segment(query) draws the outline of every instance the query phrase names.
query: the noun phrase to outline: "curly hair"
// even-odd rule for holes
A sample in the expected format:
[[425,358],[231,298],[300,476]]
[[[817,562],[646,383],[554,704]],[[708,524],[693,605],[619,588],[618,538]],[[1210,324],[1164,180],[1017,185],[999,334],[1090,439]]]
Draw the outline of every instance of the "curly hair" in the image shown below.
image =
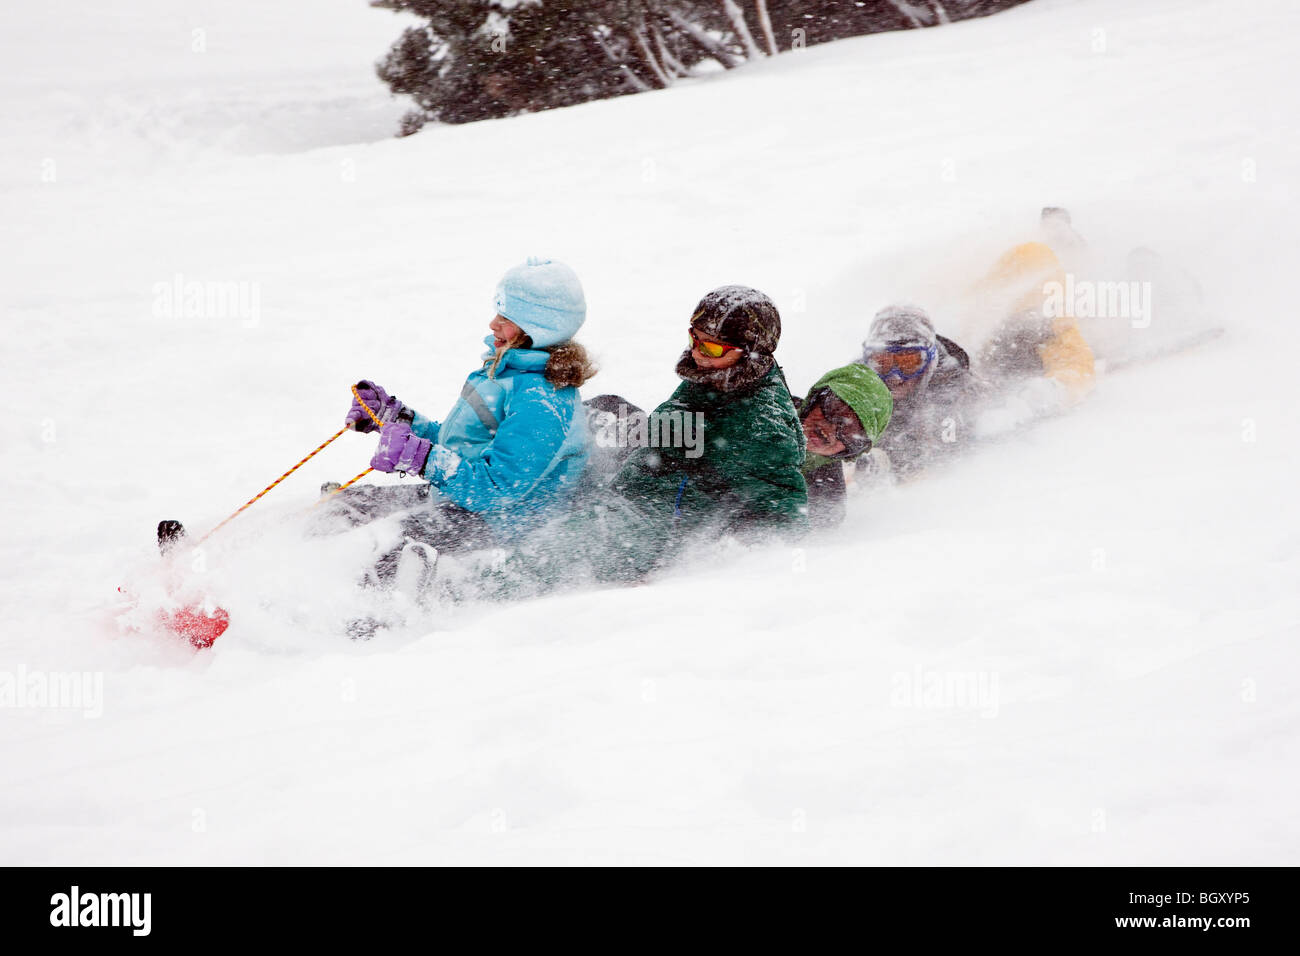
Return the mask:
[[[583,345],[574,341],[569,341],[544,349],[550,355],[543,373],[548,381],[557,388],[579,387],[595,375],[598,369]],[[513,348],[529,349],[533,347],[532,339],[525,334],[499,348],[491,361],[488,372],[490,378],[494,377],[500,363],[506,352]]]

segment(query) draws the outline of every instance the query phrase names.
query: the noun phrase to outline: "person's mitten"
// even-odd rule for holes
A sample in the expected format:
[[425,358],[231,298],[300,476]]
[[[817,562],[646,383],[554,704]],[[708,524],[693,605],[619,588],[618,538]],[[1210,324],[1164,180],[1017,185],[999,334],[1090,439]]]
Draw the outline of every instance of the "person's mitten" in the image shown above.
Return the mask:
[[400,417],[409,422],[412,416],[408,414],[404,417],[405,406],[394,396],[389,396],[382,387],[367,380],[362,380],[356,384],[356,392],[345,421],[353,430],[364,433],[374,431],[378,427],[367,412],[358,401],[357,396],[384,425],[398,421]]
[[422,474],[432,446],[431,442],[412,434],[410,426],[404,422],[393,422],[382,428],[378,447],[370,463],[375,470],[389,473]]

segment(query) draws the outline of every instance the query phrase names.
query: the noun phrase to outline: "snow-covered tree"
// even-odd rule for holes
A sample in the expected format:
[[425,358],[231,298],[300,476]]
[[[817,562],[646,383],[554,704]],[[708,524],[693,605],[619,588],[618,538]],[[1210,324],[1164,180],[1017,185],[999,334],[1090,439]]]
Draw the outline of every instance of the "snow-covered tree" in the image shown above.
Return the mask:
[[371,0],[373,6],[412,13],[424,22],[407,29],[376,67],[393,92],[411,96],[417,107],[404,118],[401,133],[415,132],[427,121],[461,123],[569,105],[607,97],[664,88],[708,63],[728,70],[750,59],[848,36],[931,25],[990,13],[1025,0]]

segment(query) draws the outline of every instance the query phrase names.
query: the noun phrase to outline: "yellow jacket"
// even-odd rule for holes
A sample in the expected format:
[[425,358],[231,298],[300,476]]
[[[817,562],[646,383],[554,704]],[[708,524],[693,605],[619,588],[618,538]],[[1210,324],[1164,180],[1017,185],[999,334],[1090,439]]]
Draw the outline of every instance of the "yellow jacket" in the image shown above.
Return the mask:
[[1020,316],[1028,313],[1043,317],[1043,340],[1036,346],[1045,377],[1061,382],[1076,400],[1085,396],[1095,384],[1095,366],[1094,355],[1073,316],[1063,315],[1047,320],[1044,311],[1046,295],[1044,288],[1048,282],[1066,283],[1064,269],[1054,252],[1043,242],[1030,242],[1013,247],[999,259],[985,280],[987,293],[995,297],[1003,316]]

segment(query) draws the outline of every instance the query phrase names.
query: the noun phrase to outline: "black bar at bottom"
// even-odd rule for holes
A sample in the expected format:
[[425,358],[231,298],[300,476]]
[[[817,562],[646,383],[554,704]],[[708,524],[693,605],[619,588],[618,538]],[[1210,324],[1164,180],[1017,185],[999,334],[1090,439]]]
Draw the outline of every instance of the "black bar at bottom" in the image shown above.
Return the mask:
[[597,878],[581,869],[544,879],[529,870],[488,874],[416,868],[12,868],[0,870],[0,925],[7,950],[24,941],[56,943],[63,937],[90,944],[155,940],[209,945],[291,939],[296,950],[318,941],[334,950],[352,940],[369,943],[423,936],[451,945],[456,938],[495,944],[514,932],[535,943],[593,940],[610,949],[705,941],[679,935],[693,925],[723,943],[756,936],[766,946],[789,941],[805,949],[832,945],[832,937],[869,946],[911,939],[929,949],[933,944],[1097,940],[1183,945],[1198,938],[1233,947],[1290,938],[1292,870],[1275,868],[983,869],[833,869],[779,873],[760,869],[610,874]]

